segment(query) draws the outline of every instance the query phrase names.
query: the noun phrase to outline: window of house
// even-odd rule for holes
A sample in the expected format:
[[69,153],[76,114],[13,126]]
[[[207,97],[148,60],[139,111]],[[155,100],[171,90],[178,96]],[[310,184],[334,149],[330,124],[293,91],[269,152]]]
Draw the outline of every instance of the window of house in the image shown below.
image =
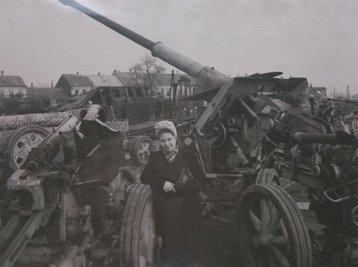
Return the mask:
[[134,97],[133,91],[131,87],[130,89],[129,86],[127,89],[128,97]]
[[112,94],[114,98],[120,98],[119,90],[114,88],[112,90]]
[[128,87],[127,86],[128,101],[130,102],[134,102],[134,94],[132,88]]
[[126,98],[127,97],[126,93],[126,89],[124,88],[120,88],[119,91],[121,99],[122,98]]
[[112,91],[113,97],[116,98],[120,99],[121,98],[125,98],[125,93],[124,88],[113,88]]

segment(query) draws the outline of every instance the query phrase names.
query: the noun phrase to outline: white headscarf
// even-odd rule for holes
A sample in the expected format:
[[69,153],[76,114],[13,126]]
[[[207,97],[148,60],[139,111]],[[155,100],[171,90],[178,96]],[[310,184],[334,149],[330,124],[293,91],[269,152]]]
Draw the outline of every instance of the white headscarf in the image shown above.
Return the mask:
[[160,130],[165,129],[166,129],[170,130],[173,134],[174,138],[177,139],[177,131],[173,122],[166,120],[162,120],[164,121],[158,121],[160,122],[156,123],[154,127],[157,138],[159,138],[158,134]]

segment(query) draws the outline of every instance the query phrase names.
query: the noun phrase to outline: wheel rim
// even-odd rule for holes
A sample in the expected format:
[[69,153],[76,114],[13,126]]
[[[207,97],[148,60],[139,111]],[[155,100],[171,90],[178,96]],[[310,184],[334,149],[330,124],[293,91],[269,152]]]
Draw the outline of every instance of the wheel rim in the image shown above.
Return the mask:
[[43,140],[47,136],[43,134],[38,132],[28,132],[19,137],[15,142],[13,149],[12,158],[13,156],[13,163],[15,164],[17,168],[20,168],[21,166],[26,160],[32,148],[37,147]]
[[131,155],[135,161],[137,163],[140,165],[144,165],[148,162],[151,151],[153,151],[153,142],[151,138],[147,136],[138,136],[131,140]]
[[238,235],[241,254],[247,266],[266,267],[282,266],[283,267],[296,267],[300,266],[304,267],[311,266],[311,259],[312,255],[308,231],[302,217],[293,202],[283,190],[275,185],[262,184],[250,187],[250,192],[245,193],[239,204],[238,223],[239,230]]
[[147,140],[143,140],[139,145],[138,150],[138,158],[144,162],[148,161],[148,160],[150,154],[151,148],[151,142]]

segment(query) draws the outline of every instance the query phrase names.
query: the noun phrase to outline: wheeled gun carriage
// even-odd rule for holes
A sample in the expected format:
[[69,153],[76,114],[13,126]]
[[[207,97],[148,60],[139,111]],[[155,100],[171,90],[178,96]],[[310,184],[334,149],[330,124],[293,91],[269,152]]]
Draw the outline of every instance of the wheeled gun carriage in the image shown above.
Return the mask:
[[[120,256],[112,251],[126,251],[130,238],[127,234],[119,235],[121,231],[125,233],[129,230],[138,233],[144,229],[140,223],[133,225],[131,220],[139,215],[130,213],[125,217],[132,223],[128,225],[121,218],[133,203],[132,198],[137,202],[138,192],[149,195],[148,187],[137,186],[140,170],[147,159],[149,150],[153,149],[153,143],[148,136],[129,137],[122,133],[111,128],[105,124],[105,109],[97,104],[82,112],[82,121],[74,116],[68,118],[52,133],[30,152],[28,159],[8,178],[6,186],[6,196],[1,196],[0,225],[0,266],[12,266],[16,264],[20,266],[85,266],[102,264],[107,266],[117,262],[113,255]],[[148,214],[144,213],[144,218],[148,224],[151,218]],[[152,237],[150,229],[145,228],[149,234],[145,240]],[[145,211],[152,210],[146,207],[136,207]],[[127,239],[119,244],[119,236]]]
[[[239,236],[241,249],[249,255],[246,260],[250,263],[254,262],[252,251],[259,250],[267,245],[267,240],[279,247],[284,243],[291,241],[284,236],[290,236],[297,241],[297,261],[301,257],[301,262],[307,257],[315,256],[313,262],[320,266],[357,266],[358,262],[358,191],[357,140],[353,135],[343,132],[332,133],[330,130],[305,132],[305,128],[291,130],[289,136],[289,142],[283,142],[278,146],[262,142],[261,148],[264,153],[269,153],[263,160],[261,169],[258,174],[256,183],[269,183],[260,188],[256,185],[248,188],[241,198],[238,210]],[[323,227],[319,233],[311,231],[309,236],[306,230],[305,221],[300,217],[295,203],[286,199],[284,191],[277,186],[284,179],[306,186],[310,207]],[[280,264],[286,267],[288,263],[282,255]],[[312,252],[309,243],[311,239],[313,245]],[[285,225],[285,219],[289,225],[289,230]],[[268,231],[263,230],[266,223]],[[255,205],[259,205],[255,211]],[[254,231],[260,229],[259,233]],[[245,239],[251,241],[246,243]]]

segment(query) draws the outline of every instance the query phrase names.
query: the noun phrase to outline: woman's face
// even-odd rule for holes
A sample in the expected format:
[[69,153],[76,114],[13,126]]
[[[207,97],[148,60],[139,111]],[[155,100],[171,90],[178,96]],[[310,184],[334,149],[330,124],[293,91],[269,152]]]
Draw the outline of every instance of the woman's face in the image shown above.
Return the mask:
[[171,152],[175,150],[176,146],[176,140],[172,134],[170,133],[162,133],[159,137],[159,143],[161,150],[168,152]]

